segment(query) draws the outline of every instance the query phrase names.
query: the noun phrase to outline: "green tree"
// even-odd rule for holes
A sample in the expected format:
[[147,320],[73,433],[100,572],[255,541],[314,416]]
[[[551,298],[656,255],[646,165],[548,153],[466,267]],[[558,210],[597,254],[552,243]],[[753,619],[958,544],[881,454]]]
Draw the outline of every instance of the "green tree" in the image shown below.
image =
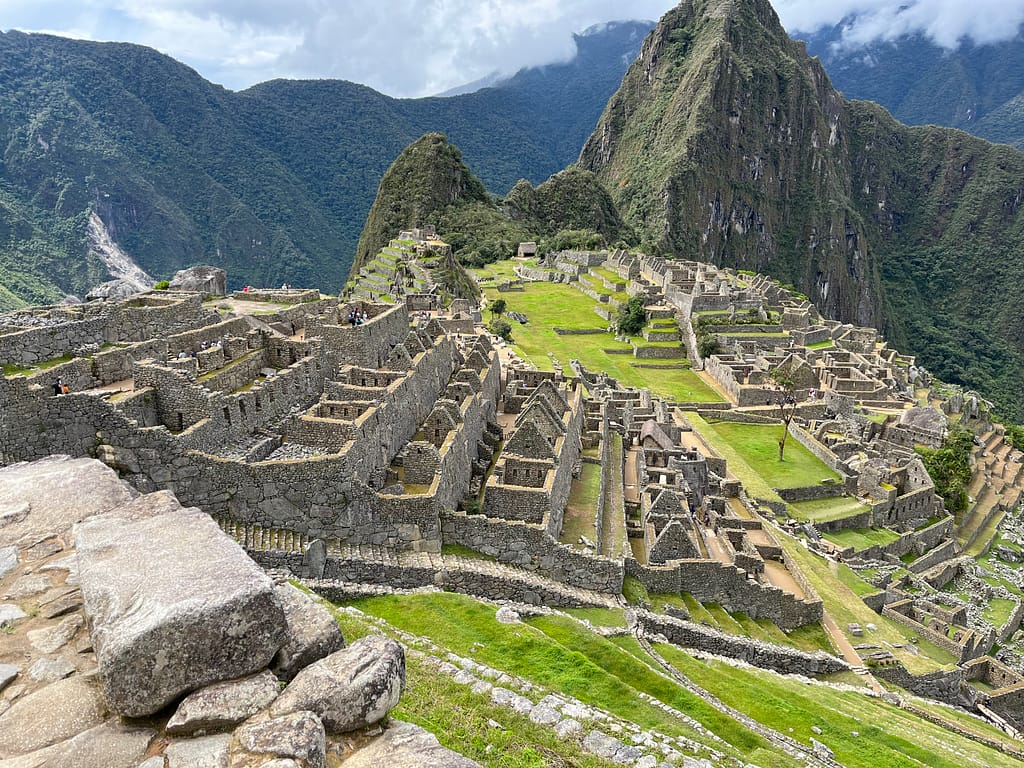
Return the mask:
[[501,317],[507,311],[507,301],[503,298],[498,298],[491,302],[488,307],[492,317],[492,321],[496,317]]
[[971,481],[970,457],[973,445],[973,434],[962,427],[955,427],[947,436],[942,448],[932,449],[920,447],[916,449],[935,485],[936,493],[943,497],[948,511],[958,515],[966,510],[968,502],[967,489]]
[[631,297],[626,304],[620,305],[616,326],[619,333],[624,335],[633,336],[641,332],[646,323],[646,317],[644,300],[641,296],[637,295]]
[[772,404],[777,408],[779,418],[783,421],[783,428],[778,442],[779,450],[779,462],[784,461],[784,452],[787,439],[789,435],[789,426],[795,414],[797,404],[796,393],[796,383],[788,371],[777,367],[769,373],[770,378],[783,389],[772,399]]
[[488,325],[489,332],[501,338],[507,342],[512,342],[512,327],[510,323],[502,318],[497,318]]

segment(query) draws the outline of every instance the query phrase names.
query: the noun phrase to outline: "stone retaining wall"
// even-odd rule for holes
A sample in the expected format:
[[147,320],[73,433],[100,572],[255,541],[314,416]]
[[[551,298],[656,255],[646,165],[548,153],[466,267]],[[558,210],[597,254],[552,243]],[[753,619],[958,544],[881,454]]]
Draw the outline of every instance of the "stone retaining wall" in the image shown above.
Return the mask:
[[692,648],[719,656],[738,659],[757,667],[771,670],[784,674],[798,674],[809,676],[838,673],[849,670],[849,665],[844,661],[822,651],[811,653],[758,640],[730,635],[709,627],[673,617],[654,614],[647,611],[637,611],[640,623],[646,635],[660,634],[673,644],[686,648]]

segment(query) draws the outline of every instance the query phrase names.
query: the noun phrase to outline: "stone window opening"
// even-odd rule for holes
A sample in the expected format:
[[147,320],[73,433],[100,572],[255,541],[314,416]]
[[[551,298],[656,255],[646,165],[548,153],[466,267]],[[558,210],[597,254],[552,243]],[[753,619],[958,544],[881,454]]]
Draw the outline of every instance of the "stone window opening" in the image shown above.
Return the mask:
[[241,418],[245,418],[247,414],[246,411],[246,403],[240,399],[238,403],[239,407]]
[[231,425],[231,418],[230,411],[229,407],[223,407],[223,414],[224,418],[228,425]]
[[177,432],[181,432],[184,431],[184,421],[182,412],[176,412],[177,424]]

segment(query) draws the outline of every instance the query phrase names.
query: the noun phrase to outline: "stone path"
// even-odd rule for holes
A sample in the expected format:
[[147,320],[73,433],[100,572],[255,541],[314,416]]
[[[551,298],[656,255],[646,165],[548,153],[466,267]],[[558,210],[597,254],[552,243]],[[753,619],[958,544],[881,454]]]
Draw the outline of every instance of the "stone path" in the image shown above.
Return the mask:
[[855,673],[865,678],[869,685],[879,694],[883,694],[885,691],[875,678],[868,670],[862,658],[829,614],[825,613],[822,623],[836,647]]

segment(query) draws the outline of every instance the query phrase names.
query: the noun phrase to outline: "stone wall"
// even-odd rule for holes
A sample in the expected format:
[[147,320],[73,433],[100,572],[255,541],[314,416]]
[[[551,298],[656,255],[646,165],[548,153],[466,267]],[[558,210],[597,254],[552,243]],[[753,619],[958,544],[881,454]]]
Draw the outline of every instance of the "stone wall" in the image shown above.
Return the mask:
[[647,611],[638,611],[639,621],[646,635],[660,634],[673,644],[686,648],[692,648],[719,656],[738,659],[761,668],[773,670],[782,674],[798,674],[809,676],[838,673],[849,669],[847,662],[821,651],[811,653],[758,640],[726,634],[713,628],[669,616],[654,614]]
[[64,323],[60,325],[26,329],[22,331],[0,335],[0,364],[18,364],[29,365],[43,362],[73,353],[81,347],[100,346],[106,341],[107,321],[103,318]]
[[626,574],[640,580],[650,592],[659,593],[690,592],[699,602],[717,602],[730,611],[741,611],[754,618],[768,618],[781,628],[786,630],[822,621],[823,611],[821,600],[803,601],[777,588],[750,581],[744,571],[733,566],[707,560],[678,560],[661,567],[650,567],[639,564],[633,558],[626,558]]
[[947,671],[939,671],[918,676],[910,674],[902,664],[889,665],[872,669],[874,675],[920,696],[937,700],[955,706],[961,705],[961,687],[964,681],[963,671],[959,668]]
[[[319,330],[328,349],[332,350],[328,360],[334,367],[343,360],[348,363],[369,368],[381,368],[392,348],[403,341],[409,333],[409,318],[407,308],[403,304],[388,307],[368,320],[363,325],[339,325],[323,324]],[[343,307],[338,313],[344,315],[345,311]]]
[[471,516],[458,512],[446,512],[441,514],[443,542],[458,544],[495,558],[536,572],[548,578],[587,589],[614,594],[621,594],[624,571],[622,563],[604,557],[588,555],[556,541],[549,536],[544,525],[534,525],[517,522],[501,522],[479,515]]

